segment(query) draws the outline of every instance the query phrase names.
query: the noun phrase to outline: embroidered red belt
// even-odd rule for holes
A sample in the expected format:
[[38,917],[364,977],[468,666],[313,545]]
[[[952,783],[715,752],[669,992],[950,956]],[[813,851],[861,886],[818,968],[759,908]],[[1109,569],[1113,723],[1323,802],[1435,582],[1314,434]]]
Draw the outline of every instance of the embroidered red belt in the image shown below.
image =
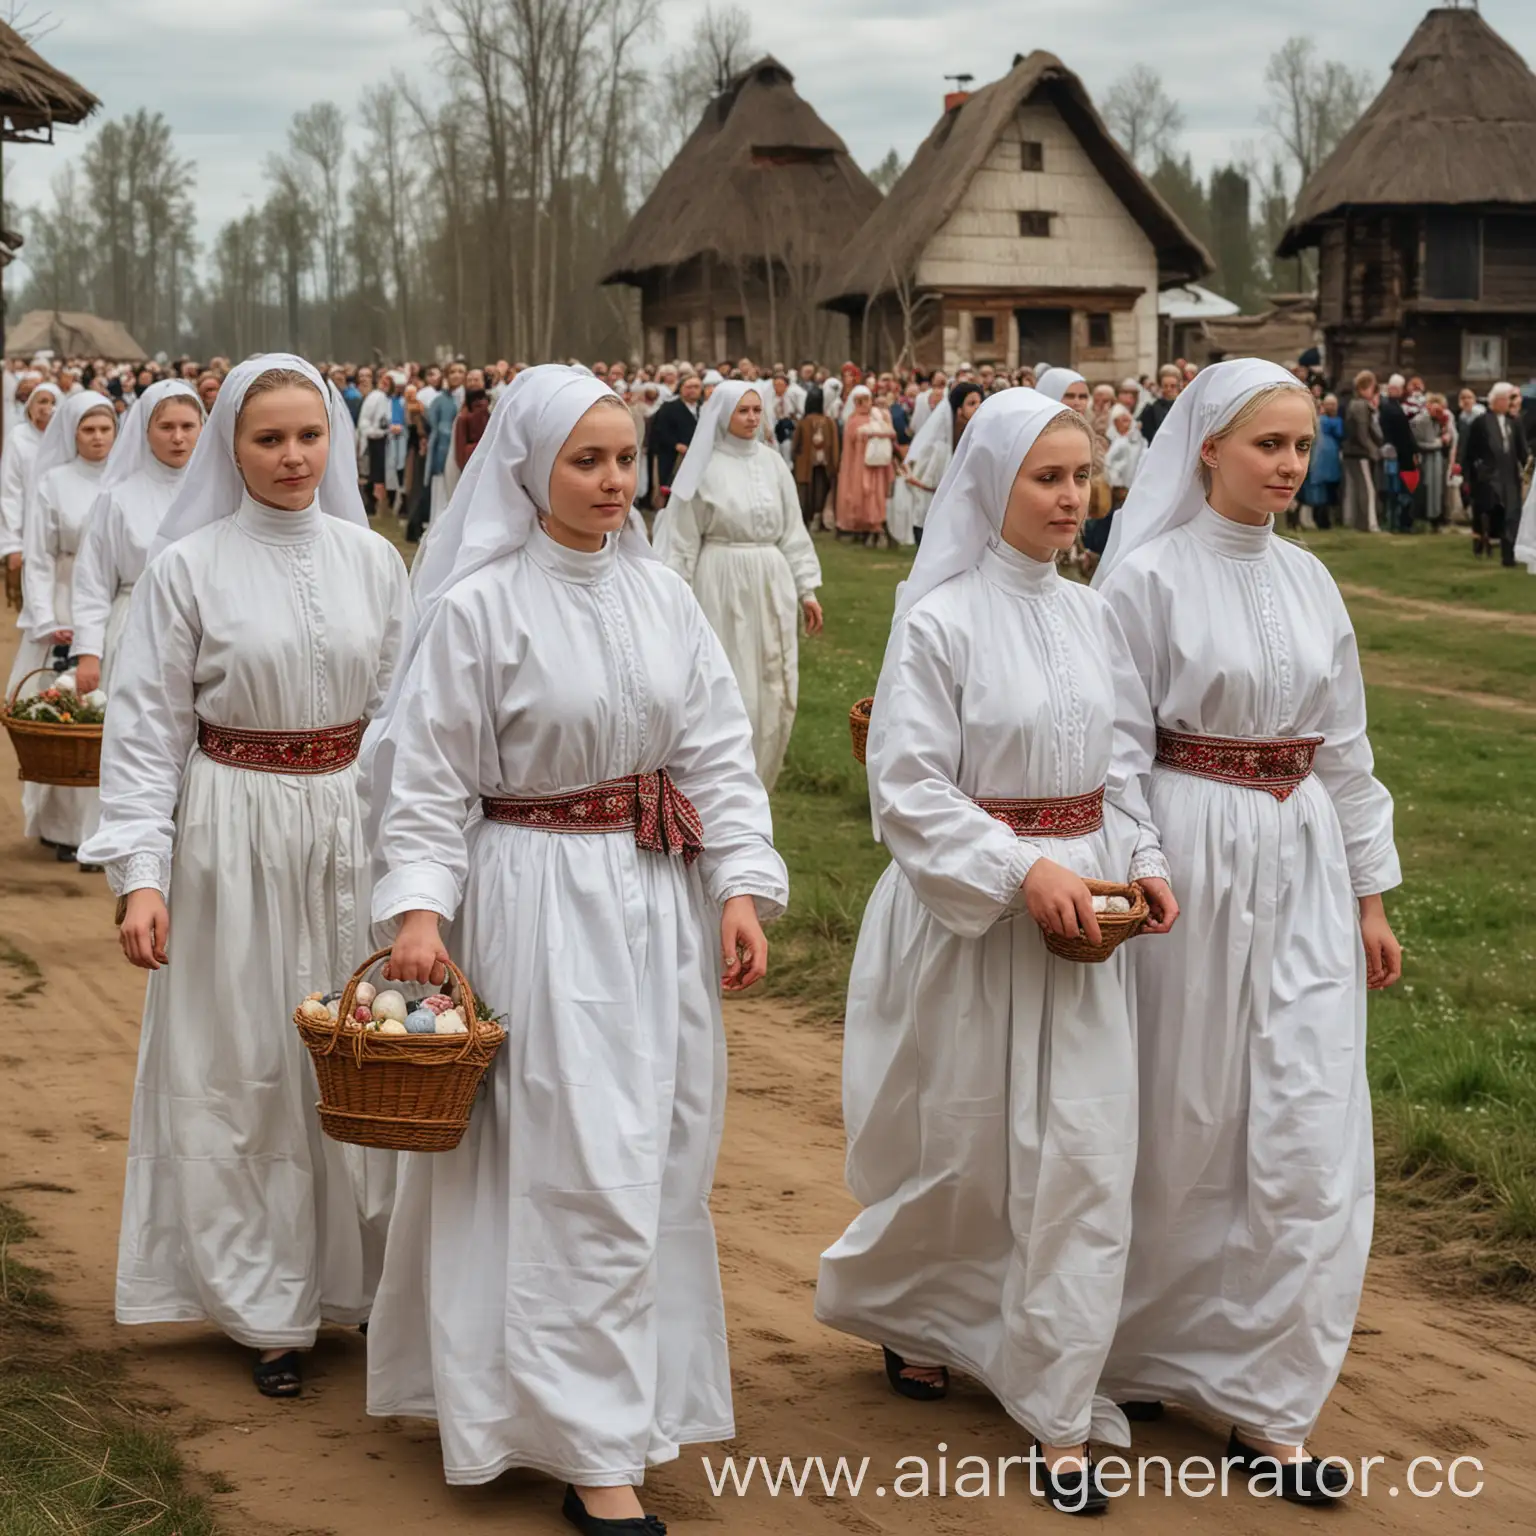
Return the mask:
[[1156,761],[1176,771],[1270,793],[1282,802],[1312,773],[1316,750],[1325,740],[1319,736],[1271,739],[1240,739],[1180,733],[1158,727]]
[[643,850],[681,857],[690,866],[704,850],[703,829],[697,810],[675,785],[664,769],[613,780],[553,797],[511,799],[487,797],[481,801],[487,820],[552,832],[585,834],[633,832],[637,845]]
[[976,803],[990,815],[1004,823],[1019,837],[1036,838],[1042,837],[1063,838],[1084,836],[1103,827],[1104,786],[1086,794],[1074,797],[1045,799],[978,799]]
[[198,724],[198,744],[205,756],[224,765],[261,772],[290,775],[323,775],[337,772],[356,762],[366,726],[361,720],[340,726],[301,732],[254,731],[223,727],[200,720]]

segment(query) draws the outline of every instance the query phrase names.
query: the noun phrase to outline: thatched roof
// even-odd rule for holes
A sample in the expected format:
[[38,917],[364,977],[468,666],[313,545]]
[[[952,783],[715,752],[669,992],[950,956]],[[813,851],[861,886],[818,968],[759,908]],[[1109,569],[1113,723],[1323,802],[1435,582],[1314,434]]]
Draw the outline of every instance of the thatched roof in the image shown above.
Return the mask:
[[636,214],[606,264],[603,283],[637,282],[648,270],[675,267],[707,253],[724,261],[778,259],[818,267],[839,249],[849,228],[857,227],[880,201],[879,191],[849,155],[843,141],[795,91],[790,71],[767,55],[738,76],[707,106],[701,121]]
[[1438,9],[1428,12],[1395,62],[1386,85],[1353,129],[1302,188],[1291,223],[1277,249],[1282,257],[1319,242],[1318,221],[1347,207],[1437,205],[1536,204],[1536,78],[1521,56],[1473,9]]
[[1020,107],[1038,94],[1055,107],[1084,148],[1095,167],[1146,232],[1157,253],[1161,281],[1168,284],[1199,279],[1215,266],[1202,245],[1121,149],[1093,105],[1081,80],[1052,53],[1037,51],[1018,59],[1009,74],[979,90],[943,115],[887,197],[840,254],[817,296],[828,307],[857,313],[869,296],[893,287],[893,273],[903,281],[911,278],[929,241],[956,210],[973,177]]
[[70,77],[45,62],[12,27],[0,21],[0,125],[7,137],[14,133],[33,133],[58,123],[78,125],[100,105],[99,100]]
[[1261,314],[1206,319],[1201,327],[1213,361],[1235,356],[1262,358],[1286,366],[1293,366],[1304,351],[1318,344],[1321,334],[1317,324],[1316,301],[1309,296],[1274,296],[1268,310]]
[[115,362],[137,362],[149,356],[119,322],[82,312],[35,310],[27,313],[5,333],[5,353],[7,357],[29,358],[46,349],[59,358],[99,358]]

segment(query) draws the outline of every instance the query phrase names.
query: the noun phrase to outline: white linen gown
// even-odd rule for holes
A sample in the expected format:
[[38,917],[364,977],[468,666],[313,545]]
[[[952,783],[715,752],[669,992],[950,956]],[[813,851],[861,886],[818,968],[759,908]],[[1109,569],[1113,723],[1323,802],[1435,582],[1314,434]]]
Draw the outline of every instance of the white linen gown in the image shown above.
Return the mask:
[[101,658],[102,690],[108,691],[127,617],[133,588],[143,573],[149,550],[181,484],[181,473],[152,458],[145,468],[104,492],[81,541],[73,572],[73,656],[92,655]]
[[1357,649],[1345,606],[1327,569],[1300,546],[1204,509],[1189,523],[1133,551],[1101,588],[1120,619],[1158,722],[1175,731],[1232,737],[1324,736],[1313,773],[1283,803],[1265,792],[1154,766],[1149,801],[1166,846],[1183,915],[1169,937],[1135,946],[1132,962],[1142,1061],[1142,1125],[1132,1247],[1121,1326],[1104,1380],[1120,1399],[1169,1398],[1230,1421],[1246,1436],[1289,1444],[1304,1441],[1334,1385],[1350,1341],[1371,1239],[1374,1199],[1371,1109],[1366,1072],[1366,978],[1356,899],[1399,884],[1390,794],[1374,777]]
[[[99,495],[99,481],[105,465],[75,457],[49,471],[33,487],[24,525],[23,611],[20,622],[25,634],[13,663],[6,696],[30,673],[50,663],[54,631],[72,627],[72,578],[75,559]],[[68,848],[78,847],[94,823],[99,791],[27,783],[22,790],[24,834]],[[48,677],[34,677],[21,690],[27,697],[50,686]]]
[[28,480],[41,443],[42,435],[25,417],[6,431],[3,451],[0,455],[0,559],[24,550],[24,528]]
[[798,647],[801,601],[814,595],[823,580],[815,548],[803,521],[793,474],[775,449],[757,440],[744,440],[727,433],[718,440],[695,496],[672,503],[664,560],[691,584],[729,659],[751,722],[757,773],[770,792],[775,785],[788,747],[798,703]]
[[320,1132],[313,1067],[291,1018],[305,993],[338,987],[369,952],[370,873],[355,764],[333,774],[296,776],[241,769],[212,761],[196,747],[198,720],[236,729],[301,731],[343,725],[374,712],[388,684],[409,618],[404,566],[382,536],[318,512],[280,513],[245,498],[237,511],[175,541],[153,562],[137,586],[107,716],[101,826],[86,847],[119,893],[152,884],[170,897],[170,964],[150,976],[140,1043],[118,1260],[116,1316],[121,1323],[209,1321],[239,1343],[262,1349],[310,1346],[322,1320],[351,1325],[366,1319],[381,1261],[395,1155],[342,1146]]
[[[928,592],[899,623],[882,685],[883,732],[872,735],[869,777],[882,837],[894,857],[866,907],[850,980],[842,1066],[848,1187],[866,1208],[822,1258],[815,1312],[821,1321],[923,1363],[953,1366],[980,1378],[1014,1418],[1044,1443],[1129,1442],[1123,1416],[1094,1394],[1120,1306],[1137,1138],[1136,1053],[1121,952],[1105,964],[1080,964],[1051,956],[1020,892],[1034,859],[1044,856],[1084,876],[1113,880],[1166,873],[1138,780],[1118,770],[1149,747],[1151,724],[1112,612],[1097,594],[996,540],[976,568]],[[976,798],[1057,798],[1083,795],[1106,784],[1105,827],[1084,837],[1025,840],[973,803]]]
[[[377,846],[390,869],[374,893],[378,920],[422,908],[455,920],[443,937],[479,995],[506,1011],[508,1035],[461,1146],[449,1153],[403,1156],[384,1274],[369,1334],[368,1412],[437,1418],[448,1483],[482,1483],[517,1465],[590,1487],[639,1483],[646,1467],[675,1458],[681,1444],[730,1438],[733,1418],[724,1311],[708,1201],[724,1114],[725,1050],[719,995],[719,912],[727,896],[753,894],[764,917],[783,909],[786,872],[772,845],[768,801],[753,770],[746,718],[726,659],[690,592],[660,563],[562,548],[536,527],[527,544],[453,586],[429,620],[378,752],[392,754]],[[543,797],[664,766],[701,815],[707,851],[696,864],[638,849],[631,833],[558,834],[482,819],[480,796]]]

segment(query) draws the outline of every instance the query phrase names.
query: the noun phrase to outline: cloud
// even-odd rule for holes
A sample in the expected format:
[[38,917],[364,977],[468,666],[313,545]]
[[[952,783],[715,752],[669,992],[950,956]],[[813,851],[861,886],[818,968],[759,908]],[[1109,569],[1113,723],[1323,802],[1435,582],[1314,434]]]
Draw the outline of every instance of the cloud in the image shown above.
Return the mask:
[[[1186,114],[1185,146],[1203,170],[1259,139],[1266,59],[1290,35],[1314,38],[1321,53],[1382,80],[1422,12],[1397,0],[1294,0],[1282,7],[1261,7],[1238,0],[1082,0],[1050,11],[1016,0],[821,0],[777,0],[753,7],[756,48],[776,55],[795,73],[798,87],[867,167],[893,147],[908,157],[940,112],[946,74],[969,72],[982,84],[1006,71],[1015,53],[1043,48],[1059,54],[1099,100],[1118,76],[1137,62],[1156,68]],[[359,97],[399,70],[430,94],[444,88],[428,36],[405,0],[112,0],[106,5],[65,9],[39,51],[101,96],[108,117],[145,107],[165,113],[182,153],[199,163],[199,230],[206,244],[220,225],[264,197],[263,162],[282,146],[292,113],[327,97],[351,113]],[[7,152],[7,198],[22,206],[46,199],[49,176],[80,154],[91,130],[61,132],[55,149],[16,147]],[[1483,0],[1483,15],[1528,59],[1536,54],[1536,5],[1529,0]],[[705,0],[662,0],[660,33],[645,46],[650,58],[686,40]]]

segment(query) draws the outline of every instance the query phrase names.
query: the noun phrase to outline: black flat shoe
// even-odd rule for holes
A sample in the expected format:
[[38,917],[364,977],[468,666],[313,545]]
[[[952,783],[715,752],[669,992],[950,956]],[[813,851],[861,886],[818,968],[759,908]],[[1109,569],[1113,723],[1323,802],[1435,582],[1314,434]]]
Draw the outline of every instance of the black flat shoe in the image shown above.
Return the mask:
[[1096,1465],[1090,1454],[1084,1456],[1085,1468],[1060,1471],[1053,1470],[1045,1461],[1040,1443],[1035,1441],[1032,1452],[1038,1458],[1043,1477],[1046,1499],[1057,1512],[1072,1515],[1098,1515],[1107,1511],[1110,1500],[1099,1479]]
[[1161,1419],[1164,1414],[1164,1404],[1158,1400],[1133,1400],[1122,1402],[1117,1405],[1129,1422],[1153,1422]]
[[886,1374],[892,1388],[900,1395],[914,1401],[929,1402],[943,1399],[947,1394],[949,1386],[949,1374],[946,1367],[938,1367],[942,1374],[942,1380],[938,1383],[909,1378],[902,1374],[908,1367],[906,1362],[892,1350],[882,1347]]
[[588,1536],[621,1536],[621,1532],[634,1536],[666,1536],[667,1527],[660,1518],[650,1514],[620,1519],[605,1519],[593,1516],[587,1511],[573,1485],[567,1485],[562,1508],[562,1517]]
[[296,1398],[302,1394],[302,1381],[299,1351],[291,1350],[268,1362],[262,1362],[259,1352],[253,1370],[253,1380],[259,1391],[265,1396],[272,1398]]
[[53,844],[56,861],[62,863],[77,863],[76,853],[76,848],[62,845]]
[[1239,1470],[1272,1478],[1278,1468],[1280,1496],[1286,1501],[1300,1506],[1339,1502],[1348,1490],[1350,1479],[1345,1469],[1337,1466],[1323,1466],[1314,1456],[1300,1462],[1283,1461],[1269,1453],[1261,1452],[1245,1444],[1234,1429],[1231,1433],[1225,1459]]

